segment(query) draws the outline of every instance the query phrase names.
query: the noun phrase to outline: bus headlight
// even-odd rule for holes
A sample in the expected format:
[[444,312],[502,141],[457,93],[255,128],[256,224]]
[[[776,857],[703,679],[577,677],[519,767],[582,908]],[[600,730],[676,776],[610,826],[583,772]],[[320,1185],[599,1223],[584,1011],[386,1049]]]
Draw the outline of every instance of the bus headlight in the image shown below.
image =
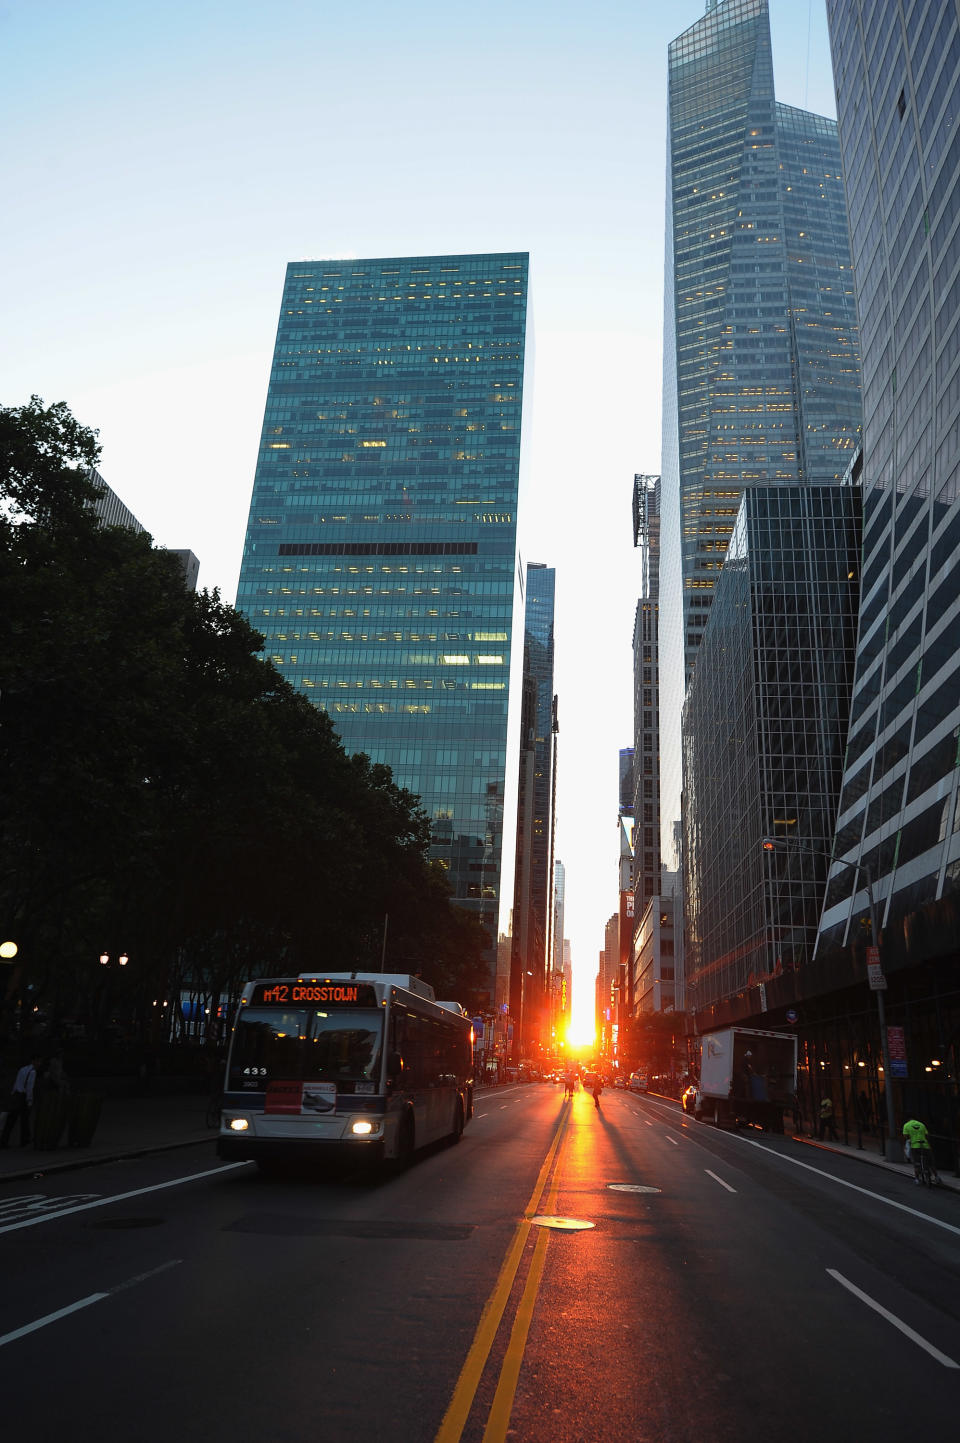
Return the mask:
[[249,1120],[245,1117],[232,1117],[229,1122],[229,1129],[238,1132],[242,1132],[249,1129]]
[[368,1120],[356,1120],[351,1125],[351,1133],[358,1136],[368,1136],[374,1132],[375,1124]]

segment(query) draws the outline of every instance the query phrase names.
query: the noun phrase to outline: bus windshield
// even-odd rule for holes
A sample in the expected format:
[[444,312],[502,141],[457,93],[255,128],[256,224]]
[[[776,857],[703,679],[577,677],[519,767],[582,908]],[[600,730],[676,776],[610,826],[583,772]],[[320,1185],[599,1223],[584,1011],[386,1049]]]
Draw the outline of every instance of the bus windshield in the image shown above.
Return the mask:
[[374,1092],[379,1075],[382,1038],[382,1012],[372,1009],[339,1009],[327,1011],[306,1008],[242,1007],[238,1016],[231,1047],[228,1088],[237,1090],[264,1089],[271,1080],[320,1080],[337,1083],[338,1090]]

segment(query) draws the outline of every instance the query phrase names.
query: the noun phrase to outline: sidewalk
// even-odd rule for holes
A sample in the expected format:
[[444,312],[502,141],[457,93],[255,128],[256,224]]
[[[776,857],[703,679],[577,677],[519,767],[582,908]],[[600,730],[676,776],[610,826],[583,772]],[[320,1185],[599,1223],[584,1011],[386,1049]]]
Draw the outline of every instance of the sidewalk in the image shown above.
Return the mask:
[[15,1128],[7,1148],[0,1150],[0,1182],[35,1178],[41,1175],[89,1167],[115,1160],[202,1142],[212,1143],[217,1135],[216,1129],[207,1128],[205,1121],[208,1101],[206,1095],[184,1094],[132,1097],[104,1097],[100,1118],[92,1143],[83,1147],[70,1147],[65,1144],[51,1151],[19,1146],[19,1129]]

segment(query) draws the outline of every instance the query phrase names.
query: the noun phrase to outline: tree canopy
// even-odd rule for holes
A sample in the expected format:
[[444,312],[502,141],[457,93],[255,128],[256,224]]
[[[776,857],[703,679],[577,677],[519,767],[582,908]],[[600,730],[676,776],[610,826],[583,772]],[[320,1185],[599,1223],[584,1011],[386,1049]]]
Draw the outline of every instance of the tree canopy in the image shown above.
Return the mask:
[[177,557],[154,547],[148,535],[101,525],[90,504],[97,494],[89,476],[99,457],[96,433],[80,425],[63,402],[46,408],[36,395],[24,406],[0,409],[0,928],[20,949],[6,992],[53,1018],[95,1010],[99,953],[128,953],[127,1003],[144,1017],[157,998],[187,983],[224,993],[253,975],[310,967],[380,966],[387,917],[387,970],[412,970],[465,1002],[484,982],[481,932],[473,918],[451,906],[444,874],[428,860],[431,825],[416,796],[395,784],[388,768],[345,753],[326,714],[313,707],[260,655],[264,638],[216,592],[189,593]]

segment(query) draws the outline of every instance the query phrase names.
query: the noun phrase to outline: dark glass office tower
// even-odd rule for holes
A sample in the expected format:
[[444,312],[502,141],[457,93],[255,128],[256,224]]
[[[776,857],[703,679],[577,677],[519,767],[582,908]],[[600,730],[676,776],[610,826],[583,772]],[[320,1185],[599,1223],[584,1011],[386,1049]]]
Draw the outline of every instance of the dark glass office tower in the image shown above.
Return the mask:
[[861,413],[855,303],[836,123],[775,101],[767,0],[721,0],[669,46],[667,233],[665,304],[660,645],[663,708],[663,821],[668,829],[679,812],[679,753],[674,724],[693,668],[744,487],[840,481],[859,441]]
[[555,746],[554,635],[556,571],[547,565],[531,563],[527,567],[524,672],[536,682],[536,711],[532,881],[532,900],[536,921],[536,964],[546,988],[549,981],[553,907],[552,884],[555,823],[555,780],[554,757]]
[[511,970],[510,1005],[515,1024],[522,1013],[523,1038],[516,1032],[516,1042],[549,1044],[552,1004],[552,969],[554,901],[553,884],[555,824],[557,715],[554,690],[554,657],[555,569],[533,562],[526,567],[525,621],[523,663],[523,702],[518,796],[514,931]]
[[[840,781],[856,649],[861,497],[856,486],[790,486],[746,489],[687,698],[684,716],[686,967],[687,998],[703,1029],[767,1013],[766,985],[785,974],[791,979],[788,997],[793,1002],[809,987],[806,966],[813,952]],[[800,840],[811,850],[771,859],[760,849],[763,836]]]
[[517,756],[507,757],[511,670],[522,658],[512,633],[524,622],[518,599],[517,529],[526,353],[528,257],[523,253],[290,263],[287,271],[238,591],[238,603],[266,638],[266,651],[290,681],[330,716],[347,750],[390,765],[396,781],[420,795],[433,823],[434,855],[447,867],[457,903],[479,911],[490,936],[493,967],[501,902],[501,875],[512,880],[514,823],[508,791],[516,786]]
[[[864,365],[864,556],[858,663],[836,843],[837,854],[821,926],[822,950],[858,941],[868,912],[865,868],[873,877],[885,970],[936,958],[951,958],[955,1032],[960,960],[960,802],[957,740],[960,723],[960,187],[960,30],[955,0],[827,1],[861,316]],[[949,973],[945,962],[924,986],[929,997],[944,987]],[[948,1026],[942,998],[937,1026]]]

